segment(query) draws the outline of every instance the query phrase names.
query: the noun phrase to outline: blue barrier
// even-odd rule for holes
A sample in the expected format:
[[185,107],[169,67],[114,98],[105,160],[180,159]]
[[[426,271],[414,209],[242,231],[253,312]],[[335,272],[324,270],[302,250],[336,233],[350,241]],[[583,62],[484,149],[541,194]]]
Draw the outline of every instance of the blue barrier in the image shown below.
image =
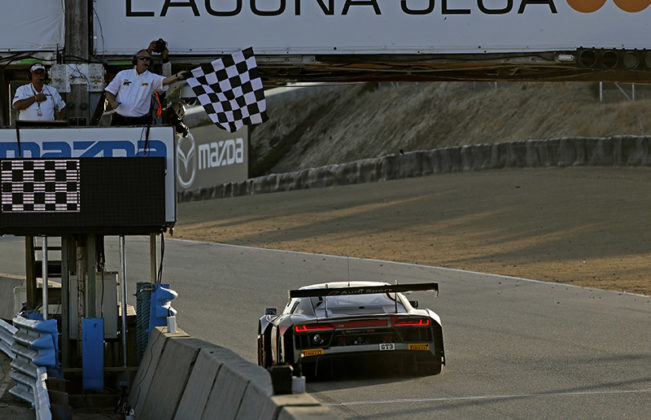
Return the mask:
[[152,293],[151,294],[151,307],[150,312],[149,327],[147,331],[148,336],[154,328],[158,326],[167,326],[167,316],[173,316],[176,314],[176,310],[171,307],[171,301],[178,296],[177,292],[169,288],[169,284],[154,284]]
[[35,365],[39,366],[58,367],[58,335],[57,322],[54,318],[45,321],[32,318],[31,319],[18,315],[13,319],[13,323],[19,330],[15,335],[15,341],[21,344],[30,350],[30,359]]
[[82,321],[82,386],[84,390],[90,390],[103,391],[104,387],[104,318],[84,318]]

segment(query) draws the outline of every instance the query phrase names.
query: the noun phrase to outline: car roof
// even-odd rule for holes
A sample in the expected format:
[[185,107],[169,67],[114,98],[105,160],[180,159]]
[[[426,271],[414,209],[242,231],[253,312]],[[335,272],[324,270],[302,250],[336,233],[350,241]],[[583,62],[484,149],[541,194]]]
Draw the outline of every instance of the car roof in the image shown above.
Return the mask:
[[361,281],[345,281],[343,282],[332,282],[316,284],[300,287],[299,290],[310,289],[336,288],[352,287],[375,286],[384,286],[390,284],[385,282]]

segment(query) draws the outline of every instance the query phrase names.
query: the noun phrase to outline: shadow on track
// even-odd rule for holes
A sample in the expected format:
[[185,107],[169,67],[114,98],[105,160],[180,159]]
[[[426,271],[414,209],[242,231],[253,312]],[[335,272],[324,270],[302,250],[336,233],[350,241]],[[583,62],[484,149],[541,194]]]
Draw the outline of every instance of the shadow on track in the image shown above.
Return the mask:
[[420,369],[415,358],[400,357],[392,358],[377,356],[371,356],[362,358],[340,358],[335,360],[327,359],[314,364],[304,366],[303,372],[307,379],[308,385],[318,383],[321,390],[334,389],[354,388],[360,386],[366,386],[374,384],[397,382],[410,380],[416,377],[429,376]]

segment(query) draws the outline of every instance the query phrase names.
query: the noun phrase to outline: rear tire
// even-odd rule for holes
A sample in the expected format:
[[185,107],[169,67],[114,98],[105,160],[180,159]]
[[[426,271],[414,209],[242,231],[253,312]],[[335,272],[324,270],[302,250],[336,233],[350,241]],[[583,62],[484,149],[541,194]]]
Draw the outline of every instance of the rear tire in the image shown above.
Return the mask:
[[258,337],[257,341],[258,365],[268,369],[271,365],[270,360],[271,362],[270,353],[270,347],[264,334],[261,332],[259,327]]
[[442,365],[441,361],[435,358],[431,358],[426,360],[420,361],[418,365],[419,373],[425,376],[441,374],[440,373],[442,369]]
[[294,372],[296,376],[303,376],[307,378],[312,379],[317,376],[317,363],[301,363],[300,370],[298,366],[294,366]]
[[257,361],[259,366],[265,367],[264,360],[264,352],[262,342],[262,337],[258,335],[257,344]]

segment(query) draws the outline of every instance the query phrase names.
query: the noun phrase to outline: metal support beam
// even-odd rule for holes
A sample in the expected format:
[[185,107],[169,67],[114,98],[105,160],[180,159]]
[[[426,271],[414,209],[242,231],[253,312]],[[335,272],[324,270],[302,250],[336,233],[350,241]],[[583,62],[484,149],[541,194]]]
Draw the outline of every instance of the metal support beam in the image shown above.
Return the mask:
[[[64,58],[66,63],[87,63],[89,59],[89,2],[85,0],[65,0],[65,22],[66,32],[65,36],[66,44],[66,53]],[[66,97],[67,116],[71,126],[84,126],[89,124],[90,120],[90,100],[87,84],[74,84]]]
[[87,256],[86,275],[87,282],[86,289],[86,303],[87,303],[85,316],[88,318],[97,318],[96,301],[96,236],[91,234],[87,236],[87,249],[86,258]]
[[35,265],[34,242],[33,236],[25,236],[26,276],[26,291],[27,309],[34,309],[36,306],[36,288]]
[[151,283],[153,284],[157,283],[157,262],[156,239],[156,234],[150,233],[150,261]]
[[42,310],[43,320],[48,320],[48,241],[47,236],[43,236],[42,239]]
[[64,368],[68,368],[70,364],[70,318],[69,314],[70,306],[70,279],[71,265],[69,261],[71,252],[74,254],[74,239],[70,236],[63,236],[61,239],[61,305],[62,309],[61,324],[61,338],[62,364]]
[[81,320],[84,316],[86,312],[86,296],[87,292],[86,287],[86,277],[88,262],[86,244],[86,236],[82,236],[77,239],[76,254],[76,262],[77,290],[72,292],[77,294],[77,304],[75,321],[76,325],[77,337],[81,337]]
[[121,303],[122,313],[121,322],[122,320],[121,328],[123,355],[123,367],[127,368],[127,356],[128,352],[127,347],[127,296],[127,287],[126,264],[125,241],[124,235],[120,235],[119,239],[120,253],[121,281]]

